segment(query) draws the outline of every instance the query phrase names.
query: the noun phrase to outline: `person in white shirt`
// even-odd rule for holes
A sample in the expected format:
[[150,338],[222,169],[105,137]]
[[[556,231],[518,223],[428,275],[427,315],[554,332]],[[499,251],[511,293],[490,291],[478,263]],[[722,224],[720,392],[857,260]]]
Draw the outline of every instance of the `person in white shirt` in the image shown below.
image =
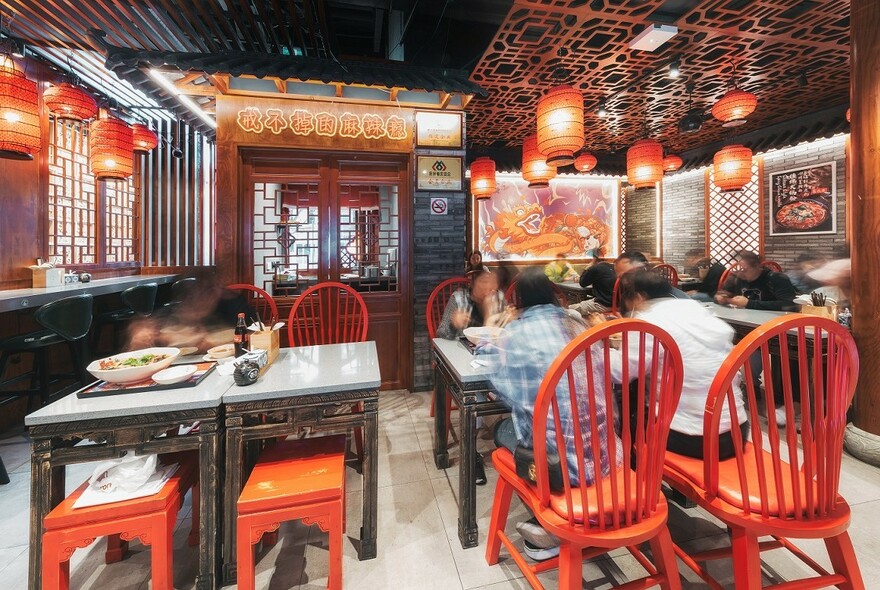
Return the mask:
[[[621,276],[620,293],[627,308],[633,310],[632,316],[659,326],[670,334],[678,346],[682,356],[684,371],[681,397],[671,425],[667,449],[672,452],[697,458],[703,457],[703,420],[708,391],[716,373],[732,349],[733,329],[696,300],[673,298],[671,285],[659,274],[638,270]],[[721,417],[719,447],[719,458],[723,460],[734,455],[729,411],[725,411]],[[747,415],[741,394],[736,398],[737,414],[744,441],[747,437]],[[637,374],[639,358],[637,353],[638,341],[631,343],[629,374]],[[621,354],[612,358],[612,379],[618,383],[622,379]],[[649,367],[651,346],[647,346],[649,357],[645,359],[645,365]],[[733,388],[739,392],[738,376]]]

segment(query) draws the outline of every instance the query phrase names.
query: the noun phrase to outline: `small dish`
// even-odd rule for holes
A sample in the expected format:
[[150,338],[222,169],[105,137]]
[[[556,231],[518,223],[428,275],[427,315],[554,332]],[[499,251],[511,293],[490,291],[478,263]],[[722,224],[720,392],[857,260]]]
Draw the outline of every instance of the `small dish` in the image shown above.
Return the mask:
[[181,347],[180,350],[179,356],[186,356],[194,354],[198,352],[198,348],[194,346],[188,346],[186,347]]
[[215,360],[232,356],[235,352],[234,344],[224,344],[208,349],[207,353],[212,359],[210,360]]
[[191,377],[196,372],[197,368],[195,365],[178,365],[167,368],[156,373],[151,377],[154,381],[162,385],[168,385],[185,381]]

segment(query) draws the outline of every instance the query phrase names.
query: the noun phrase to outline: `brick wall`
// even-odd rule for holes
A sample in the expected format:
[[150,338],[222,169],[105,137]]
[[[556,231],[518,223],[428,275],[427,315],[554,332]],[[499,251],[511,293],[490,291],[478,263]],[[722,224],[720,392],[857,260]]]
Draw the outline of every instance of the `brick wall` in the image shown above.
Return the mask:
[[679,269],[683,269],[687,251],[696,248],[705,249],[705,175],[703,170],[686,172],[664,178],[662,200],[663,258],[665,262],[673,265]]
[[638,189],[628,188],[622,192],[622,196],[625,200],[626,214],[626,250],[642,252],[650,258],[656,254],[657,237],[656,190],[652,187]]

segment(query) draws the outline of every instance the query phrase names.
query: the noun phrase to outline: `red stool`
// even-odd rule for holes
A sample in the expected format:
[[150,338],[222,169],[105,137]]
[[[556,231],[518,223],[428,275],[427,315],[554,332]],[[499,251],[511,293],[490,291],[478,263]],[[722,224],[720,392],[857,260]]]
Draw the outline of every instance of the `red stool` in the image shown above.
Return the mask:
[[[75,549],[89,546],[97,537],[108,536],[108,548],[104,559],[108,563],[120,560],[125,554],[128,540],[139,538],[144,545],[152,545],[152,589],[157,590],[173,590],[173,551],[172,536],[180,505],[187,490],[198,483],[198,472],[195,454],[177,454],[163,457],[165,463],[176,462],[181,466],[157,494],[127,501],[74,509],[74,504],[88,486],[87,480],[45,517],[42,553],[42,587],[46,590],[67,590],[69,586],[69,561]],[[197,494],[194,487],[193,500],[193,522],[198,523]],[[198,538],[190,533],[190,544]],[[193,530],[197,532],[199,526],[195,525]]]
[[344,531],[345,465],[346,436],[339,435],[281,442],[263,451],[246,484],[237,503],[237,581],[239,590],[255,590],[254,546],[259,542],[264,533],[276,531],[282,521],[301,519],[306,525],[317,524],[324,531],[329,533],[329,563],[328,590],[342,589],[342,540]]

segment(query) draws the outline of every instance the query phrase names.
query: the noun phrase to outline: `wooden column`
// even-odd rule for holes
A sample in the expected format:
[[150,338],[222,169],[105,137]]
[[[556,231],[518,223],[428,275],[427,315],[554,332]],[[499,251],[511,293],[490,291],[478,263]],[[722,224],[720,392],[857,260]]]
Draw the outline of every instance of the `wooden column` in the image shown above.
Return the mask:
[[877,328],[880,323],[880,157],[877,152],[880,148],[880,3],[876,0],[851,0],[851,154],[852,196],[848,213],[852,221],[851,251],[852,263],[852,276],[853,332],[858,345],[861,371],[854,406],[856,427],[875,435],[880,435],[880,332]]

